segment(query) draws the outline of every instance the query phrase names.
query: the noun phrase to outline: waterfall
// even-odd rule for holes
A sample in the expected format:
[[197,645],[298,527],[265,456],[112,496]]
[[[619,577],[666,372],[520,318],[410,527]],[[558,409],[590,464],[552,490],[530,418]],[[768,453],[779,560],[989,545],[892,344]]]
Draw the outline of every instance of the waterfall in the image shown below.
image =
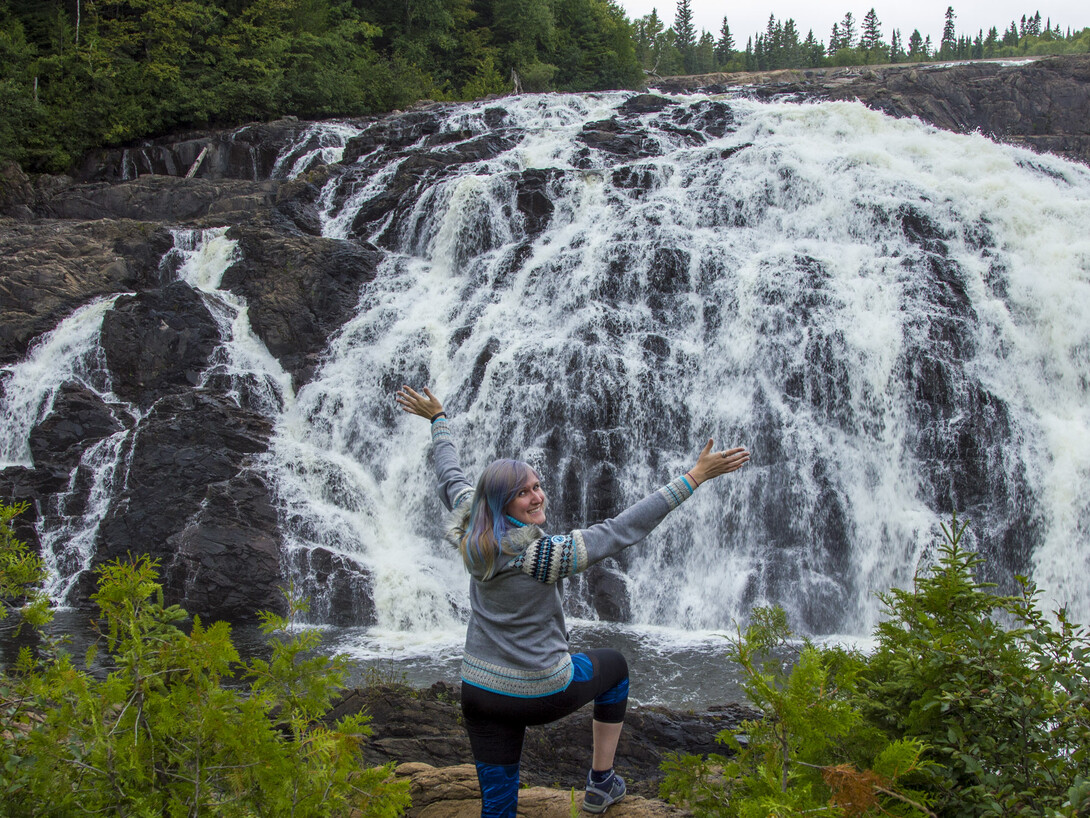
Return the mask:
[[[940,526],[955,511],[970,523],[968,542],[987,559],[985,578],[1012,592],[1023,574],[1043,588],[1045,607],[1067,605],[1073,621],[1090,622],[1090,284],[1090,169],[1061,159],[888,117],[853,103],[762,102],[735,95],[678,95],[663,101],[620,92],[582,95],[527,95],[467,104],[434,105],[388,117],[299,127],[271,168],[289,202],[309,214],[302,229],[378,247],[382,260],[312,373],[299,389],[251,328],[245,299],[223,288],[221,278],[241,252],[223,229],[176,231],[159,278],[183,280],[199,294],[218,325],[219,342],[197,384],[275,422],[270,450],[255,457],[280,514],[284,569],[313,600],[316,621],[338,621],[326,560],[370,597],[368,651],[442,654],[464,634],[468,580],[457,558],[442,541],[443,515],[428,467],[428,424],[400,412],[392,397],[401,384],[433,387],[447,408],[465,469],[472,478],[494,457],[519,456],[538,468],[549,496],[549,531],[564,532],[609,517],[690,467],[705,439],[751,449],[747,468],[702,488],[644,542],[567,586],[567,608],[578,628],[615,618],[661,642],[728,630],[756,605],[780,604],[800,632],[866,636],[882,614],[876,592],[906,585],[935,559]],[[99,338],[116,296],[87,303],[36,342],[23,361],[0,369],[0,466],[31,466],[31,437],[57,401],[85,397],[103,419],[102,437],[47,475],[66,486],[38,511],[38,530],[55,600],[70,599],[94,557],[95,536],[124,485],[146,411],[115,396]]]
[[[1090,507],[1084,487],[1090,474],[1090,238],[1090,170],[1067,161],[887,117],[852,103],[799,104],[685,95],[663,110],[626,109],[629,94],[524,96],[442,109],[438,129],[368,153],[329,178],[321,198],[326,235],[368,240],[387,252],[377,277],[362,289],[358,314],[330,343],[325,364],[280,417],[270,464],[290,549],[325,548],[354,560],[374,576],[377,628],[391,642],[456,631],[465,615],[465,574],[440,539],[441,513],[427,465],[427,425],[398,412],[391,397],[399,384],[432,385],[448,407],[466,471],[472,476],[496,456],[521,456],[540,470],[550,497],[550,531],[580,527],[619,510],[689,467],[704,440],[749,446],[754,457],[745,470],[706,487],[618,562],[634,625],[700,630],[727,629],[755,604],[781,604],[801,631],[866,635],[881,613],[874,593],[906,584],[934,558],[940,523],[955,509],[970,522],[970,542],[988,558],[988,578],[1013,591],[1015,573],[1030,575],[1046,592],[1045,605],[1067,604],[1077,622],[1090,620]],[[509,140],[489,157],[452,164],[416,185],[411,203],[381,209],[379,198],[407,177],[413,157],[472,142],[483,134]],[[569,600],[573,613],[594,619],[585,583],[576,583]],[[594,139],[619,132],[627,143],[596,151]]]

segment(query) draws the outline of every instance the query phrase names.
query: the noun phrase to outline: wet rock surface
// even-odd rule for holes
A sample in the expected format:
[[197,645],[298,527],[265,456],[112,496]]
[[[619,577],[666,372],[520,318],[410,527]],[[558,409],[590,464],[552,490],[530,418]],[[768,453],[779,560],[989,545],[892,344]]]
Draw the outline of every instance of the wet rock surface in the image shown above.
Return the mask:
[[960,133],[980,132],[999,140],[1066,157],[1075,161],[1090,162],[1090,55],[1083,54],[1015,62],[999,60],[962,63],[787,70],[749,74],[718,74],[661,78],[650,83],[655,90],[670,93],[692,91],[750,93],[762,98],[781,97],[857,101],[895,117],[916,117],[940,128]]

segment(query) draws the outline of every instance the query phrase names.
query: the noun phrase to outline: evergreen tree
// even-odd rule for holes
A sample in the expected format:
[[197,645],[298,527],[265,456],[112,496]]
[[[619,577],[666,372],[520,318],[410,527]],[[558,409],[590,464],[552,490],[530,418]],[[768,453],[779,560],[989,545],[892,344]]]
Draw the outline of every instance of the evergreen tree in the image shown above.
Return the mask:
[[957,44],[955,26],[954,22],[955,16],[952,6],[947,8],[945,16],[945,21],[941,43],[940,42],[939,54],[940,58],[949,58],[956,55]]
[[860,47],[868,51],[875,50],[879,48],[882,42],[881,25],[877,17],[875,9],[872,7],[864,17]]
[[692,71],[693,54],[696,43],[695,29],[693,25],[690,0],[678,0],[676,10],[675,21],[673,26],[676,46],[682,56],[686,71]]
[[807,67],[817,67],[822,65],[825,54],[825,48],[824,44],[817,40],[812,29],[810,29],[802,45],[802,47],[806,61]]
[[716,43],[713,35],[709,32],[703,31],[700,38],[695,47],[694,52],[692,69],[693,73],[701,74],[709,73],[715,69],[716,63]]
[[855,19],[851,12],[845,14],[840,26],[840,41],[838,49],[850,49],[855,46],[856,34],[856,24]]
[[891,63],[897,63],[904,62],[907,57],[902,44],[900,30],[894,28],[891,38],[891,43],[889,53],[889,58]]
[[721,66],[727,65],[733,57],[734,53],[734,42],[726,16],[724,16],[720,33],[720,38],[716,44],[715,55],[716,59]]
[[838,23],[834,23],[831,30],[828,51],[828,56],[832,58],[841,47],[841,36]]

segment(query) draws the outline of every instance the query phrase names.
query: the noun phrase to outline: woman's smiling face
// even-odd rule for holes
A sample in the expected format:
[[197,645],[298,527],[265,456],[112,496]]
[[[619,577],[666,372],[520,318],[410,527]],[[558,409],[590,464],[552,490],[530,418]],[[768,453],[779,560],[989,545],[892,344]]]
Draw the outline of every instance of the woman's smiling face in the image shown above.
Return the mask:
[[521,523],[539,525],[543,525],[546,519],[545,512],[546,496],[537,475],[531,472],[531,475],[504,509],[504,513]]

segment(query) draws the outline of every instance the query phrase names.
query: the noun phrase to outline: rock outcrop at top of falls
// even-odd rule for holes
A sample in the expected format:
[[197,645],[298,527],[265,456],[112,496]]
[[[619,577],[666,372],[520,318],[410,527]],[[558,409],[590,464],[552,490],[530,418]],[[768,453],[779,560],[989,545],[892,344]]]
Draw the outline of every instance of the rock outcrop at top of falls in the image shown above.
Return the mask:
[[960,133],[980,132],[994,138],[1085,163],[1090,162],[1090,54],[1014,62],[994,60],[961,63],[780,70],[754,73],[714,74],[664,78],[650,82],[653,88],[665,93],[714,92],[743,88],[762,98],[792,95],[808,99],[855,100],[895,117],[915,117],[940,128]]
[[[0,367],[0,387],[14,390],[13,368],[49,348],[49,332],[97,302],[104,315],[94,361],[73,361],[38,403],[16,405],[33,418],[4,417],[4,424],[30,423],[6,455],[10,465],[0,473],[0,501],[33,500],[34,509],[18,521],[20,536],[51,553],[54,567],[72,577],[67,602],[85,603],[95,565],[134,552],[158,557],[169,598],[206,617],[244,618],[279,605],[286,565],[333,589],[329,620],[365,624],[373,621],[368,574],[330,549],[286,554],[275,498],[260,466],[273,432],[273,417],[229,378],[215,374],[223,331],[207,293],[177,277],[179,231],[222,227],[239,248],[216,287],[245,301],[250,327],[296,388],[310,381],[330,342],[356,312],[361,287],[375,276],[392,230],[411,229],[415,199],[445,173],[508,149],[517,138],[500,107],[487,111],[480,130],[440,133],[437,116],[452,106],[423,104],[414,110],[355,122],[360,134],[346,145],[343,161],[325,162],[308,124],[290,119],[226,132],[162,139],[91,153],[69,177],[28,178],[14,166],[0,170]],[[1090,55],[1013,65],[992,63],[789,72],[765,76],[676,78],[655,83],[660,92],[748,87],[756,94],[860,101],[896,116],[917,116],[944,129],[983,132],[1083,162],[1090,160]],[[585,126],[574,165],[592,167],[591,157],[610,155],[612,183],[630,189],[646,183],[634,162],[654,151],[637,116],[656,111],[658,125],[697,144],[732,127],[729,99],[682,111],[672,100],[651,94],[631,97],[612,117]],[[530,169],[513,173],[517,194],[510,217],[530,239],[555,217],[549,187],[570,170]],[[366,160],[379,156],[407,158],[384,184],[354,204],[342,239],[326,238],[323,219],[346,206],[348,197],[320,202],[328,179],[347,178],[342,191],[366,191],[374,169]],[[625,617],[624,588],[606,573],[592,581],[591,603],[604,618]],[[680,273],[649,284],[667,301],[683,283]],[[609,508],[607,474],[590,505]],[[668,256],[685,251],[664,248],[662,270],[672,270]]]

